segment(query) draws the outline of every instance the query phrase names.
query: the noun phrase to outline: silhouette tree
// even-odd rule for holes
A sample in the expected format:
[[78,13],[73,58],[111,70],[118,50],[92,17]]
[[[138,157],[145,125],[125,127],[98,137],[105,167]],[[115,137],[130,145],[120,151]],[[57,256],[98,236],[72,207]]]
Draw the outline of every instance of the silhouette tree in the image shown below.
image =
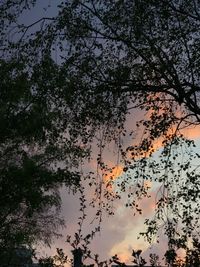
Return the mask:
[[[55,109],[58,104],[53,101],[58,98],[40,86],[39,83],[45,83],[44,76],[40,82],[39,74],[34,71],[29,72],[28,65],[28,61],[20,60],[20,56],[17,58],[5,56],[1,49],[0,72],[1,79],[0,102],[0,197],[0,251],[1,255],[8,255],[12,250],[25,245],[31,246],[39,241],[49,245],[51,241],[52,237],[58,236],[58,227],[65,225],[60,212],[61,202],[59,192],[60,186],[65,185],[75,190],[78,185],[80,180],[80,176],[76,168],[78,161],[83,159],[87,155],[87,151],[79,145],[68,140],[68,135],[64,130],[64,124],[67,124],[67,117],[61,121],[62,115],[61,108]],[[0,3],[1,16],[4,21],[1,25],[2,29],[1,33],[3,37],[5,28],[14,22],[15,15],[11,11],[19,13],[24,9],[23,5],[26,1],[15,3],[4,1]],[[49,59],[48,63],[42,63],[44,68],[53,67],[53,61]],[[13,52],[10,45],[5,48],[9,52]],[[2,50],[4,46],[4,39],[2,39]],[[51,76],[46,76],[46,80]],[[39,90],[35,87],[39,86]]]
[[[102,129],[102,137],[99,143],[100,153],[96,161],[102,172],[107,168],[103,161],[102,152],[106,142],[115,141],[121,156],[125,179],[120,183],[115,196],[120,198],[120,194],[133,184],[133,191],[128,195],[129,199],[127,205],[133,207],[136,211],[141,212],[137,202],[142,196],[148,196],[148,188],[145,184],[145,180],[155,181],[161,184],[156,205],[154,220],[147,220],[147,233],[143,234],[150,241],[161,225],[165,224],[165,231],[169,238],[169,246],[184,247],[188,238],[199,232],[199,187],[200,183],[198,167],[191,164],[194,159],[198,159],[200,155],[193,151],[194,142],[183,138],[182,129],[199,125],[200,121],[199,90],[199,38],[200,6],[198,1],[182,1],[166,0],[162,1],[130,0],[107,1],[95,0],[70,0],[59,4],[54,16],[44,16],[29,24],[22,23],[20,14],[29,14],[29,6],[37,4],[37,1],[23,1],[16,3],[3,1],[0,7],[2,19],[6,22],[2,25],[2,54],[1,71],[3,76],[4,94],[10,89],[12,98],[6,108],[2,101],[2,117],[3,130],[2,152],[9,147],[15,162],[23,162],[24,153],[39,165],[45,162],[44,166],[55,175],[52,180],[60,184],[70,175],[67,181],[76,182],[77,175],[69,174],[67,167],[61,170],[65,178],[59,174],[60,168],[54,168],[55,164],[64,160],[64,166],[76,165],[80,158],[89,156],[88,146],[96,137],[96,132]],[[127,116],[137,108],[136,114],[148,114],[135,125],[144,132],[142,140],[124,150],[122,146],[122,137],[126,134],[125,123]],[[162,150],[158,161],[153,159],[154,145],[157,140],[161,141]],[[20,93],[16,96],[16,88],[20,88]],[[106,193],[109,199],[113,194]],[[8,117],[10,124],[5,124]],[[34,153],[29,148],[37,149]],[[15,158],[20,155],[20,161]],[[184,152],[185,158],[181,159]],[[102,192],[101,187],[98,192]]]

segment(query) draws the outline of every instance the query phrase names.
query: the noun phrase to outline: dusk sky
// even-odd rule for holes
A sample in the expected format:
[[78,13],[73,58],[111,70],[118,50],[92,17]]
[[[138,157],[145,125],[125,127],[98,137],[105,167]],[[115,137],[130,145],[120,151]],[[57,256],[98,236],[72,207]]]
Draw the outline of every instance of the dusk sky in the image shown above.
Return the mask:
[[[114,215],[110,216],[104,212],[101,224],[101,231],[95,236],[90,245],[91,250],[93,254],[99,254],[102,260],[107,259],[116,254],[124,263],[131,264],[132,259],[131,254],[133,249],[142,249],[144,258],[148,259],[149,253],[155,253],[159,255],[161,261],[167,248],[167,239],[163,236],[163,231],[161,228],[159,235],[160,236],[159,243],[155,242],[151,245],[144,241],[143,236],[138,239],[139,233],[145,231],[144,220],[153,216],[154,212],[157,191],[159,185],[149,181],[151,198],[142,199],[140,202],[142,213],[134,215],[134,211],[125,207],[126,199],[126,193],[122,196],[122,200],[114,202]],[[71,251],[72,249],[66,242],[66,236],[71,235],[73,240],[74,233],[78,230],[78,219],[80,215],[79,209],[80,207],[79,198],[79,194],[73,194],[69,189],[61,188],[62,203],[62,214],[66,222],[66,227],[61,230],[63,237],[53,241],[50,248],[40,245],[36,248],[39,256],[52,255],[56,254],[56,248],[62,248],[66,254],[72,257]],[[55,5],[62,1],[49,1],[43,1],[27,14],[23,14],[20,21],[26,24],[30,24],[44,15],[53,16],[58,12]],[[136,122],[145,116],[148,117],[148,114],[145,114],[138,110],[133,110],[127,119],[126,126],[128,130],[132,130],[136,132],[136,137],[132,140],[128,135],[124,139],[124,148],[130,145],[137,144],[141,138],[143,129],[135,127]],[[86,189],[85,194],[88,205],[86,211],[87,217],[83,225],[83,235],[90,234],[92,229],[98,226],[98,220],[93,220],[97,209],[89,207],[89,203],[94,193],[89,187],[87,181],[83,183]],[[106,163],[110,166],[115,167],[113,174],[116,180],[124,175],[122,170],[124,166],[122,163],[117,163],[117,157],[114,144],[109,144],[104,151],[104,158]],[[191,128],[182,131],[184,136],[194,140],[197,146],[196,151],[200,153],[200,126]],[[96,155],[99,153],[97,147],[94,143],[93,150],[93,157],[90,162],[86,162],[82,171],[96,171]],[[162,150],[160,139],[155,144],[155,158],[158,157],[159,150]],[[59,63],[59,55],[53,55]]]
[[[147,198],[143,199],[139,202],[142,209],[142,215],[134,214],[134,211],[130,208],[125,207],[126,200],[127,200],[125,192],[123,199],[114,203],[114,215],[110,216],[104,212],[102,224],[101,225],[101,232],[96,234],[96,235],[89,246],[93,254],[99,254],[101,260],[105,260],[116,254],[117,254],[122,261],[128,264],[131,264],[133,259],[131,256],[132,250],[142,249],[142,255],[148,260],[150,253],[155,253],[159,255],[161,263],[167,248],[167,239],[163,234],[163,228],[160,229],[159,236],[159,243],[156,242],[157,238],[152,245],[145,241],[143,237],[139,235],[139,233],[145,231],[144,220],[153,217],[155,205],[158,185],[151,183],[152,188],[151,193],[151,198]],[[63,238],[54,241],[51,248],[40,247],[41,254],[51,255],[55,253],[57,247],[63,248],[66,253],[70,258],[72,248],[65,241],[67,235],[71,235],[73,241],[73,236],[78,228],[78,218],[80,214],[79,210],[80,206],[78,198],[80,194],[75,194],[69,193],[68,189],[61,189],[63,202],[63,210],[62,212],[66,222],[66,228],[62,229]],[[83,236],[91,233],[91,231],[98,225],[98,221],[93,221],[96,210],[88,207],[86,210],[87,218],[84,222],[83,227]],[[195,151],[199,153],[200,149],[200,127],[193,127],[182,132],[185,137],[195,140],[196,147]],[[115,158],[110,145],[109,149],[105,152],[107,163],[115,165]],[[118,165],[114,171],[115,180],[120,179],[120,175],[123,175],[122,166]],[[131,117],[135,118],[133,111],[132,116],[127,120],[127,128],[131,127],[135,124],[131,119]],[[92,191],[85,190],[85,195],[89,203]],[[96,160],[87,164],[92,168],[95,168]],[[154,146],[158,151],[162,149],[159,142]],[[179,252],[180,257],[184,255],[184,253],[181,249]],[[137,139],[132,141],[137,143]],[[198,164],[198,160],[197,162],[192,164]],[[140,131],[137,135],[140,136]],[[135,114],[138,114],[137,110]]]

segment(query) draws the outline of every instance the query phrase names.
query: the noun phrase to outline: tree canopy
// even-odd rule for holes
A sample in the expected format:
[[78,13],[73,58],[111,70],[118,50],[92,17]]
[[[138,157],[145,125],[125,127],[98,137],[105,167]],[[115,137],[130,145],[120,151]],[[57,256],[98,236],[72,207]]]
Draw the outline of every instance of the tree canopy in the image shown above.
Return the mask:
[[[90,144],[95,140],[97,131],[102,130],[102,137],[99,143],[100,151],[105,147],[102,138],[105,142],[116,141],[124,171],[124,179],[117,190],[117,197],[133,183],[133,190],[127,204],[140,211],[136,203],[137,198],[148,195],[148,188],[144,184],[145,180],[154,181],[161,184],[156,206],[155,219],[146,221],[148,241],[159,227],[158,221],[166,225],[165,231],[169,238],[172,246],[184,247],[188,237],[199,234],[199,189],[200,182],[198,164],[194,166],[190,162],[200,157],[193,149],[194,143],[183,136],[183,128],[200,125],[199,74],[200,56],[199,47],[200,1],[184,1],[166,0],[162,1],[132,0],[105,1],[97,0],[70,0],[65,2],[61,1],[55,9],[55,14],[51,16],[47,13],[38,19],[25,23],[22,14],[29,15],[38,1],[3,1],[0,6],[2,25],[2,43],[1,48],[2,58],[0,68],[2,79],[1,92],[1,151],[2,155],[0,166],[2,171],[1,182],[18,187],[25,183],[24,192],[16,193],[18,209],[24,202],[27,213],[37,199],[42,199],[41,203],[55,204],[58,196],[55,190],[59,184],[77,184],[78,174],[74,171],[80,161],[90,156]],[[128,114],[136,115],[139,109],[144,118],[135,125],[144,132],[142,139],[124,149],[121,141],[126,133],[125,124]],[[161,140],[162,148],[158,161],[152,158],[156,140]],[[101,170],[106,169],[101,152],[96,161]],[[26,190],[31,187],[28,196]],[[32,183],[37,185],[32,189]],[[184,152],[185,158],[181,158]]]

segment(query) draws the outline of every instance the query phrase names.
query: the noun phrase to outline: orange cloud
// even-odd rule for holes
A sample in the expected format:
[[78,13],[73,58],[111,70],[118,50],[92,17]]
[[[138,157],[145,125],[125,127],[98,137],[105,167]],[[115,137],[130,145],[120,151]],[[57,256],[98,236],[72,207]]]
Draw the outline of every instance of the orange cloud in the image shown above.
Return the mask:
[[128,251],[123,251],[125,252],[120,252],[117,254],[119,258],[120,262],[125,263],[129,262],[131,258],[131,253]]
[[123,167],[122,165],[118,165],[113,167],[112,167],[110,171],[105,171],[105,173],[103,173],[103,179],[105,183],[109,183],[107,182],[112,181],[114,180],[120,176],[122,175],[123,171]]
[[193,139],[199,139],[200,137],[200,125],[196,125],[198,126],[194,126],[193,128],[189,127],[181,130],[181,132],[186,138]]
[[[110,193],[113,189],[112,181],[116,180],[119,177],[123,175],[123,170],[125,166],[123,163],[116,165],[115,164],[113,159],[113,162],[109,161],[109,160],[113,155],[109,152],[105,154],[106,158],[105,161],[107,165],[106,164],[106,169],[100,170],[100,176],[104,183],[107,188],[107,189]],[[161,135],[161,137],[154,140],[149,150],[144,152],[137,156],[137,152],[133,157],[131,154],[132,151],[128,152],[127,157],[129,159],[133,159],[138,160],[143,157],[148,157],[156,152],[161,148],[163,147],[163,141],[164,139]],[[200,126],[193,126],[195,127],[190,127],[182,129],[179,131],[184,137],[192,139],[196,139],[200,138]],[[173,135],[174,134],[176,130],[176,126],[174,126],[169,129],[167,134],[169,137]],[[143,114],[143,118],[150,119],[151,113],[152,115],[153,110],[149,110],[146,114]],[[91,169],[95,169],[97,166],[96,160],[92,160],[94,161],[90,162]],[[133,121],[132,120],[127,122],[127,129],[132,130]],[[139,144],[141,139],[140,140],[140,135],[139,133],[134,141],[137,144]],[[180,109],[176,111],[177,115],[177,117],[181,117],[181,107]],[[148,186],[151,188],[152,186],[150,182],[144,186]],[[135,118],[132,113],[131,117]],[[160,114],[163,112],[161,109],[160,113]],[[130,143],[130,140],[127,142]]]
[[105,184],[107,189],[111,194],[111,192],[114,193],[113,190],[113,184],[112,182],[116,179],[122,175],[123,171],[123,167],[122,165],[118,165],[116,166],[115,166],[111,168],[109,169],[111,170],[105,170],[102,175],[103,181]]

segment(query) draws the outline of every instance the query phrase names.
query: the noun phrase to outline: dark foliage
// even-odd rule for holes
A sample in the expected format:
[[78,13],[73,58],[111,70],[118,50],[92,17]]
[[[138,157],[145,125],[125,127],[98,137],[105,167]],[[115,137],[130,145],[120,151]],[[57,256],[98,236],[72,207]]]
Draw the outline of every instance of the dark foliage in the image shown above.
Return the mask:
[[[137,200],[144,196],[148,196],[148,188],[144,186],[145,179],[158,183],[159,189],[154,219],[146,221],[148,232],[143,234],[149,242],[163,224],[171,247],[185,247],[188,240],[199,233],[199,166],[194,166],[190,163],[200,156],[193,151],[194,142],[183,138],[182,129],[200,124],[199,88],[199,43],[200,6],[199,1],[181,1],[167,0],[161,1],[133,0],[106,1],[96,0],[68,1],[59,3],[54,16],[45,15],[37,20],[26,24],[22,22],[22,15],[29,15],[38,1],[26,1],[2,1],[0,5],[1,31],[2,37],[0,71],[1,76],[0,107],[0,147],[1,157],[0,162],[1,208],[2,234],[0,238],[2,244],[12,236],[18,245],[38,235],[20,233],[24,226],[20,228],[19,237],[16,222],[23,218],[28,223],[34,218],[35,226],[39,221],[37,215],[60,205],[57,189],[62,184],[77,186],[80,178],[76,170],[79,163],[90,155],[90,144],[95,140],[97,132],[101,129],[103,133],[99,143],[100,153],[97,159],[98,168],[103,171],[107,168],[103,161],[102,152],[106,143],[114,140],[117,143],[125,173],[123,182],[118,184],[117,197],[132,185],[132,190],[128,197],[128,205],[140,213]],[[137,127],[144,132],[142,140],[124,150],[122,146],[122,137],[126,134],[125,123],[127,115],[137,108],[143,114],[149,114],[137,123]],[[161,140],[162,150],[158,161],[153,159],[154,145],[157,140]],[[14,233],[7,238],[4,233]],[[12,187],[12,193],[7,189]],[[113,197],[105,193],[108,198]],[[101,187],[98,192],[102,193]]]

